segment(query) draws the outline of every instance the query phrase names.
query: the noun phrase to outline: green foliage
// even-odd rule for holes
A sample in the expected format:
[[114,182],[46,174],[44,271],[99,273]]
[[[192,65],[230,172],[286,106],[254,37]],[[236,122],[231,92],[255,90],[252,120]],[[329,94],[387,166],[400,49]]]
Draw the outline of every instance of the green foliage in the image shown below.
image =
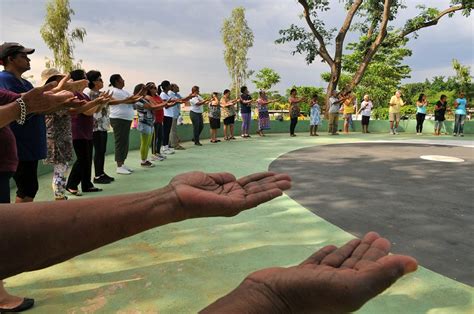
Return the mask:
[[71,15],[74,15],[74,11],[70,7],[69,0],[50,0],[46,6],[46,13],[45,22],[41,28],[40,32],[43,39],[46,44],[53,52],[53,60],[49,60],[45,63],[47,68],[54,67],[61,71],[66,73],[76,68],[80,68],[80,61],[78,64],[74,64],[74,59],[73,50],[75,41],[83,42],[86,32],[85,28],[76,28],[70,31],[68,31],[71,20]]
[[255,84],[255,85],[257,89],[265,90],[269,90],[271,87],[280,82],[280,75],[272,69],[270,68],[265,67],[260,70],[255,76],[256,79],[251,81]]
[[456,84],[456,89],[458,92],[461,91],[468,91],[472,86],[471,82],[470,67],[461,65],[458,60],[454,59],[453,58],[452,63],[453,68],[456,72],[456,77],[455,75],[454,80]]
[[252,31],[249,27],[245,18],[245,8],[241,7],[238,7],[233,9],[231,17],[225,19],[221,31],[222,39],[225,46],[224,55],[225,62],[232,81],[231,91],[232,89],[236,95],[239,95],[239,88],[244,85],[246,80],[252,73],[252,72],[248,70],[248,63],[247,52],[253,45],[254,36]]

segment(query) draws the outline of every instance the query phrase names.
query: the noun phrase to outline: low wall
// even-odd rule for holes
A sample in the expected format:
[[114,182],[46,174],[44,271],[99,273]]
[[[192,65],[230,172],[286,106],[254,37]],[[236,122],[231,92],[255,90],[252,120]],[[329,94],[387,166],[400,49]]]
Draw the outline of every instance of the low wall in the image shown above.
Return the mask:
[[[371,120],[369,126],[369,131],[375,133],[389,133],[389,121],[385,120]],[[265,133],[289,133],[289,129],[290,121],[275,121],[271,120],[271,130],[266,130]],[[178,134],[182,141],[191,141],[192,137],[192,124],[178,125]],[[402,120],[399,126],[399,132],[416,133],[416,120]],[[138,130],[132,129],[130,135],[130,150],[139,149],[140,143],[140,136]],[[309,120],[299,120],[296,128],[296,132],[309,132]],[[113,133],[109,131],[109,137],[107,145],[107,154],[112,154],[114,151],[114,144]],[[42,175],[47,173],[52,172],[52,167],[44,164],[40,162],[38,171],[38,175]],[[432,133],[434,129],[434,120],[426,120],[424,123],[424,133]],[[474,121],[467,121],[464,126],[464,134],[474,134]],[[201,138],[206,139],[210,137],[209,124],[205,123]],[[446,133],[452,133],[454,124],[454,121],[445,121]],[[323,120],[317,132],[327,132],[327,121]],[[257,130],[257,121],[252,119],[251,128],[251,134],[255,134]],[[240,135],[241,121],[236,121],[235,126],[235,135]],[[355,132],[361,132],[361,126],[360,121],[354,121]],[[218,134],[219,138],[223,136],[222,122]],[[339,119],[339,130],[343,125],[343,121]]]

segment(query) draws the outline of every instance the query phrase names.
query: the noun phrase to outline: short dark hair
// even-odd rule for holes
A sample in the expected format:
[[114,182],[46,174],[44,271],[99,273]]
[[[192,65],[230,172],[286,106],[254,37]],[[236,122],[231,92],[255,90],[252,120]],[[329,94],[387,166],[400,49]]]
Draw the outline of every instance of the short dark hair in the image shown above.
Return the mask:
[[91,70],[86,73],[86,76],[89,82],[88,87],[91,89],[95,87],[95,86],[94,82],[102,76],[100,72],[95,70]]
[[229,89],[225,89],[223,92],[223,94],[230,93],[230,90]]
[[165,81],[162,81],[160,85],[163,90],[169,88],[171,84],[168,80],[163,80]]
[[446,98],[448,97],[444,94],[443,93],[440,97],[440,100],[444,98]]
[[108,86],[112,86],[115,87],[118,80],[121,79],[121,75],[119,74],[113,74],[112,76],[111,74],[109,81],[110,81],[110,85]]
[[422,98],[426,95],[423,93],[421,93],[418,98],[418,102],[420,102],[424,99]]
[[73,81],[83,80],[86,75],[84,70],[82,69],[77,69],[70,72],[70,76]]
[[12,54],[4,57],[4,58],[1,59],[2,64],[4,67],[8,65],[9,61],[9,57],[11,57],[13,59],[17,57],[21,52],[16,52]]
[[290,90],[290,94],[292,94],[292,93],[297,91],[297,89],[295,88],[293,88]]
[[242,86],[240,89],[240,92],[242,93],[248,88],[246,86]]

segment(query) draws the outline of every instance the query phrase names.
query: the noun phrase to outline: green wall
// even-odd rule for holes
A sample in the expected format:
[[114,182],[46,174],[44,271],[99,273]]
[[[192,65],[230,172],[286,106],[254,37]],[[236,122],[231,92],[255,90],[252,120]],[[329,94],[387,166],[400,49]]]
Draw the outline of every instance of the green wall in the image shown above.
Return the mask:
[[[369,131],[375,133],[389,133],[389,121],[385,120],[371,120],[369,126]],[[266,130],[265,133],[289,133],[289,129],[290,121],[279,121],[271,120],[271,130]],[[183,142],[192,140],[192,124],[178,125],[178,134]],[[415,133],[416,120],[405,120],[400,122],[399,132]],[[140,143],[140,136],[138,130],[132,129],[130,135],[130,150],[134,150],[139,149]],[[309,132],[309,120],[300,120],[296,127],[296,132]],[[433,133],[434,127],[434,120],[426,120],[424,123],[424,133],[429,134]],[[464,126],[464,134],[474,134],[474,121],[467,121]],[[42,175],[52,171],[52,167],[48,165],[44,165],[41,161],[38,170],[38,175]],[[109,132],[109,137],[107,147],[107,154],[113,153],[114,149],[114,141],[112,132]],[[454,121],[445,121],[446,131],[452,134]],[[209,138],[209,124],[205,123],[202,138]],[[318,132],[327,132],[327,120],[323,120]],[[257,129],[257,121],[252,119],[251,128],[251,135],[255,134]],[[235,136],[240,135],[241,121],[236,121],[235,126]],[[360,121],[354,121],[355,132],[361,132],[361,128]],[[219,138],[223,136],[223,125],[221,122],[221,128],[218,133]],[[343,125],[343,121],[339,119],[339,130]]]

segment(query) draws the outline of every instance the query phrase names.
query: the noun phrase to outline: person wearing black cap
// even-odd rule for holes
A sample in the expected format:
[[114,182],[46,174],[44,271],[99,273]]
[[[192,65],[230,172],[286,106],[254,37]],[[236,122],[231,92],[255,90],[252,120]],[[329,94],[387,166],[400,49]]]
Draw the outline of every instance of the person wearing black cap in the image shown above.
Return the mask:
[[[12,123],[11,127],[16,139],[19,162],[17,170],[14,176],[17,187],[16,198],[16,202],[29,202],[33,201],[38,190],[37,168],[39,160],[46,158],[47,153],[46,134],[46,128],[44,115],[32,115],[21,121]],[[22,78],[22,74],[30,69],[30,60],[28,55],[33,53],[35,50],[13,42],[6,42],[0,46],[0,59],[4,69],[0,74],[0,88],[6,89],[19,94],[26,92],[34,88],[29,81]]]

